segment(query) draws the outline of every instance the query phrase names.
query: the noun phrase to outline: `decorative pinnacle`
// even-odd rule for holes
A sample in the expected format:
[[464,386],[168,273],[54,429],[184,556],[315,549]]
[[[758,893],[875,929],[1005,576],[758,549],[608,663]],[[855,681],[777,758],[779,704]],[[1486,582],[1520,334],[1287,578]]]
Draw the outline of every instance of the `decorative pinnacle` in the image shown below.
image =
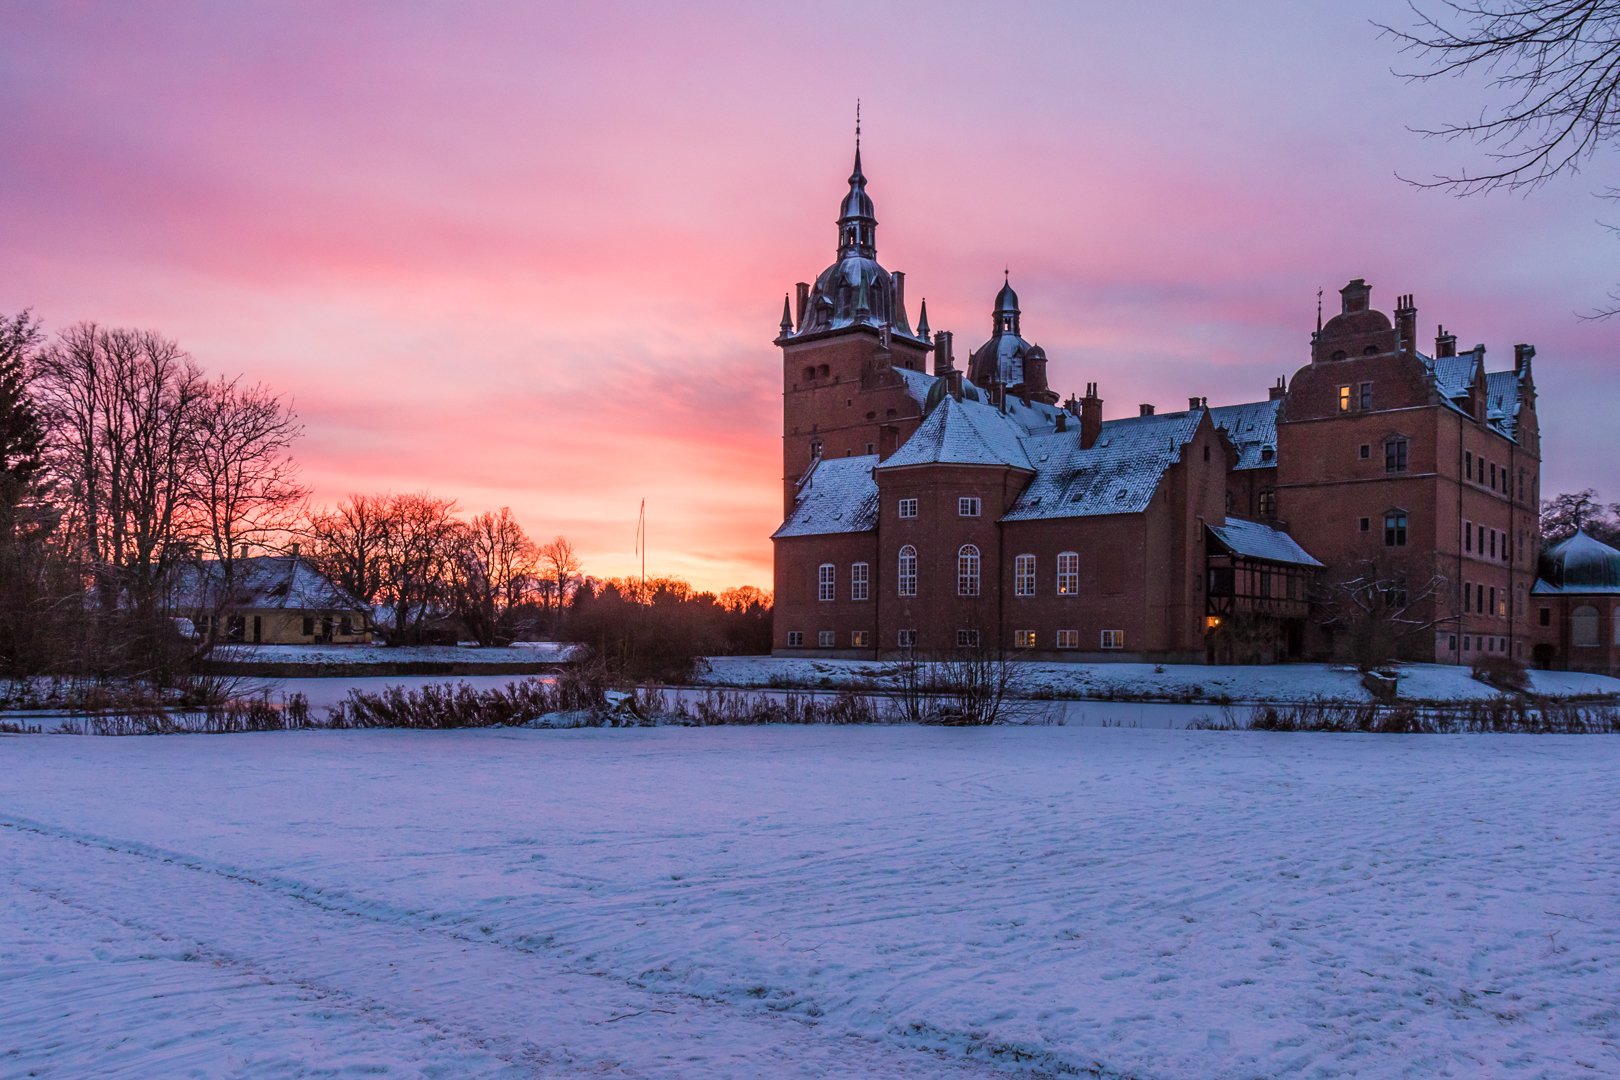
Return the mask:
[[861,103],[859,97],[857,100],[856,125],[856,146],[858,151],[860,147],[861,131]]

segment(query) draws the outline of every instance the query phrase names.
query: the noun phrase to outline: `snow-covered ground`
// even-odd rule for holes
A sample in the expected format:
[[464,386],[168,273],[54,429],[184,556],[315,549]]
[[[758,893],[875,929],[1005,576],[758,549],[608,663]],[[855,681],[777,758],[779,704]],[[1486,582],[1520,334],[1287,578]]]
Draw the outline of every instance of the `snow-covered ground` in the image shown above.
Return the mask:
[[[1137,663],[1084,664],[1020,662],[1018,680],[1023,691],[1065,697],[1177,700],[1229,699],[1243,702],[1332,700],[1365,701],[1371,699],[1354,667],[1322,664],[1252,665],[1161,665]],[[871,661],[761,657],[711,657],[701,681],[717,685],[835,687],[853,683],[882,685],[894,665]],[[1398,696],[1412,700],[1441,701],[1490,698],[1498,692],[1472,677],[1466,666],[1410,663],[1399,667]],[[1532,689],[1539,694],[1562,697],[1620,694],[1620,679],[1577,672],[1531,671]]]
[[500,665],[557,663],[567,659],[575,646],[556,642],[516,642],[509,646],[482,648],[470,646],[410,646],[390,647],[380,644],[277,645],[259,644],[230,645],[221,649],[217,658],[229,662],[339,666],[393,664]]
[[0,1076],[273,1076],[383,1072],[428,1076],[935,1077],[1037,1074],[1199,1078],[1277,1076],[1588,1076],[1620,1074],[1620,859],[1620,740],[1602,737],[1288,735],[1083,727],[958,729],[772,727],[609,731],[332,732],[148,739],[0,737]]

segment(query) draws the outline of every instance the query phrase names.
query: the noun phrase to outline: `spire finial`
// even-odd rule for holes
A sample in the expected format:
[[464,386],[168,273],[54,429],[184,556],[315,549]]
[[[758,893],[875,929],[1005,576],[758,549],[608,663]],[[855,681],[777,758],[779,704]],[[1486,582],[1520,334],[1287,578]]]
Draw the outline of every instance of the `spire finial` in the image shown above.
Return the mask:
[[1319,335],[1322,328],[1322,307],[1323,289],[1319,286],[1317,293],[1317,311],[1316,330]]
[[861,103],[859,97],[857,100],[856,123],[856,148],[858,153],[860,148],[861,132]]

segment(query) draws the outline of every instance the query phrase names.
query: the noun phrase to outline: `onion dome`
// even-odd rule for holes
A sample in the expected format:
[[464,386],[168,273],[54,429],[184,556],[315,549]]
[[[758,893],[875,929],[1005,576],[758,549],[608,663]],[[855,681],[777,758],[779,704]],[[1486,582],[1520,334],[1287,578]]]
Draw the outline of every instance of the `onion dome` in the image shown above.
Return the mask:
[[867,192],[858,140],[853,169],[849,179],[849,190],[841,204],[838,222],[839,238],[836,261],[818,276],[809,294],[802,322],[791,337],[861,325],[889,328],[892,332],[915,340],[918,336],[912,332],[892,275],[877,262],[875,243],[876,218],[873,202]]
[[1548,547],[1540,557],[1538,592],[1545,591],[1540,587],[1543,583],[1565,593],[1620,593],[1620,551],[1592,537],[1583,531],[1578,532]]
[[1051,404],[1056,403],[1058,396],[1049,389],[1046,371],[1047,356],[1042,348],[1023,339],[1020,334],[1021,316],[1017,294],[1011,287],[1009,276],[995,298],[992,337],[972,353],[969,364],[969,380],[983,387],[996,382],[1011,392]]

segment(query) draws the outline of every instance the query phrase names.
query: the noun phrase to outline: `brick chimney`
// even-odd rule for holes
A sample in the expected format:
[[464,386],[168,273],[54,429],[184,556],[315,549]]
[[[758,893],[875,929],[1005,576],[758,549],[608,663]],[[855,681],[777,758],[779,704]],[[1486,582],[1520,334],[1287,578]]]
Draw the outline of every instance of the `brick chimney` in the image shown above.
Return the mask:
[[1410,352],[1415,351],[1417,309],[1416,308],[1413,294],[1406,294],[1398,297],[1395,312],[1395,326],[1397,337],[1396,348],[1397,352]]
[[952,351],[953,333],[949,331],[942,330],[935,332],[934,363],[934,374],[938,377],[945,377],[954,371],[954,359]]
[[1284,377],[1279,377],[1277,383],[1269,389],[1269,400],[1274,401],[1279,400],[1285,397],[1287,392],[1286,385],[1286,381]]
[[811,285],[806,282],[797,282],[796,287],[796,327],[803,327]]
[[1144,417],[1155,415],[1155,405],[1148,403],[1142,403],[1139,407],[1140,410],[1139,415]]
[[1435,358],[1441,358],[1455,357],[1457,339],[1455,334],[1448,334],[1441,325],[1437,330],[1437,336],[1435,342]]
[[1528,344],[1517,344],[1515,348],[1515,371],[1521,378],[1527,376],[1531,373],[1532,361],[1536,353],[1535,346]]
[[1080,449],[1090,449],[1096,442],[1100,434],[1102,423],[1102,399],[1098,396],[1096,383],[1087,383],[1086,392],[1080,403]]

